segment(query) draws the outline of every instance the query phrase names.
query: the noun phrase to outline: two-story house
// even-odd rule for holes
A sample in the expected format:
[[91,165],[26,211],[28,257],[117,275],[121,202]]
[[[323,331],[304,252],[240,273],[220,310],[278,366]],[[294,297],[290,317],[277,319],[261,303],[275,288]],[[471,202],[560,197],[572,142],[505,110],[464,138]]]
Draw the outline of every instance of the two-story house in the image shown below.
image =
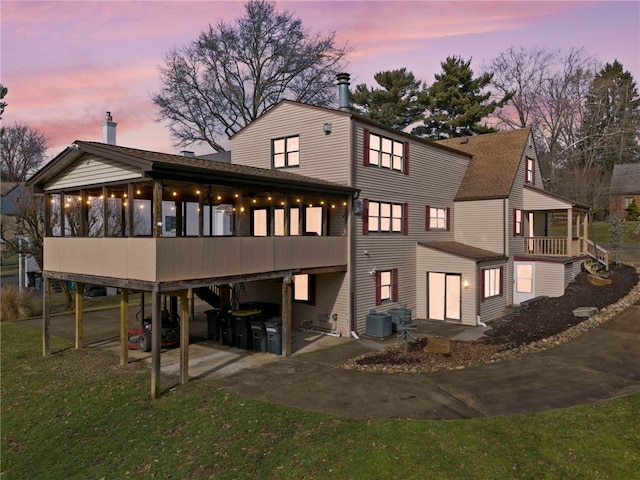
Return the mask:
[[[151,291],[154,328],[152,342],[152,394],[158,394],[160,347],[160,295],[181,296],[215,286],[225,304],[231,290],[239,293],[241,302],[258,300],[282,305],[284,354],[291,353],[291,330],[311,324],[345,336],[364,334],[369,311],[405,307],[417,318],[477,325],[499,318],[506,306],[540,295],[560,296],[579,270],[581,257],[598,253],[588,241],[588,218],[586,208],[544,191],[531,133],[528,129],[439,142],[421,139],[362,118],[349,111],[348,74],[338,76],[339,104],[337,111],[284,100],[232,137],[231,163],[113,146],[115,134],[103,143],[76,141],[33,177],[28,184],[45,194],[45,224],[44,279],[60,279],[116,287],[122,291],[124,306],[128,290]],[[560,237],[548,237],[548,218],[552,211],[563,215],[566,233]],[[121,318],[121,362],[126,362],[126,314],[123,306]],[[82,299],[78,299],[76,346],[82,346]],[[182,351],[188,346],[188,323],[182,318]],[[188,378],[187,358],[181,358],[183,382]],[[47,291],[45,287],[45,334],[48,328]],[[114,128],[110,118],[103,126]]]

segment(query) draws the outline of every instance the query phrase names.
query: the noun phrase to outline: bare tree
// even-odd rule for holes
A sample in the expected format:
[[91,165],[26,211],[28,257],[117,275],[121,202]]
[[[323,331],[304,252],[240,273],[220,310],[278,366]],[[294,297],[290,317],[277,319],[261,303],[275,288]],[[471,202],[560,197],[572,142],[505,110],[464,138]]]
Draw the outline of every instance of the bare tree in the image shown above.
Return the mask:
[[501,128],[513,129],[531,126],[534,122],[535,113],[540,102],[546,81],[551,76],[552,68],[557,52],[547,50],[543,48],[534,48],[527,50],[511,46],[509,49],[483,66],[483,72],[493,74],[490,84],[494,92],[494,98],[501,98],[510,93],[514,94],[506,106],[495,110],[492,116],[499,121],[497,126]]
[[5,181],[24,182],[30,174],[36,170],[44,161],[47,148],[47,140],[44,134],[23,124],[15,123],[14,125],[5,129],[3,134],[0,138],[0,166],[2,170],[2,179]]
[[216,151],[225,151],[219,140],[233,134],[284,98],[317,105],[326,106],[333,103],[335,75],[344,68],[344,59],[348,51],[347,46],[336,46],[334,33],[324,36],[318,34],[312,35],[303,29],[301,21],[288,12],[276,12],[274,1],[250,0],[245,4],[245,15],[232,25],[221,22],[201,33],[198,39],[185,47],[173,49],[166,54],[160,72],[163,89],[151,98],[159,108],[158,121],[168,121],[171,134],[179,147],[205,141]]
[[2,116],[7,105],[7,103],[3,100],[4,98],[8,92],[8,90],[4,85],[0,84],[0,121],[2,118]]

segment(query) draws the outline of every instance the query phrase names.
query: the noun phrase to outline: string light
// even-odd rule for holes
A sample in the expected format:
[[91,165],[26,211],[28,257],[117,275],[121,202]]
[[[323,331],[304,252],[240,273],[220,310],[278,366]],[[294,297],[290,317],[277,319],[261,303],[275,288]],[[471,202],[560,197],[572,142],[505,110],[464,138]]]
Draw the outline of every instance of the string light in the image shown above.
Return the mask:
[[137,189],[136,194],[139,195],[141,194],[141,190],[139,189]]

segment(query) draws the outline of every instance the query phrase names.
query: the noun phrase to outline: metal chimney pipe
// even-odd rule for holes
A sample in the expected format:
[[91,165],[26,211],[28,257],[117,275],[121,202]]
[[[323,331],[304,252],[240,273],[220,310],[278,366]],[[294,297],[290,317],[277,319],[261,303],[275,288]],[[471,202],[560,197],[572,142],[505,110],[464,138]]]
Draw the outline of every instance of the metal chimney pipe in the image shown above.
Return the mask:
[[350,74],[346,73],[337,74],[339,97],[339,110],[343,111],[350,112],[350,99],[349,92],[350,78]]
[[110,145],[116,145],[116,129],[117,123],[113,122],[112,116],[110,111],[106,111],[105,120],[102,124],[103,128],[103,143]]

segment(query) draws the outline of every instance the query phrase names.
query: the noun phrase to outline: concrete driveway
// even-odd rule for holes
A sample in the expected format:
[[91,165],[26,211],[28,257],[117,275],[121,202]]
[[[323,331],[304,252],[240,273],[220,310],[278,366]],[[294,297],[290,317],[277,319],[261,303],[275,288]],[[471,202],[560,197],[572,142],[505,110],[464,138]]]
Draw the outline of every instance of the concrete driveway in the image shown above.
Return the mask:
[[[206,305],[199,305],[190,327],[191,338],[189,370],[191,379],[212,382],[212,389],[221,387],[250,398],[308,410],[355,418],[455,419],[534,412],[600,401],[640,391],[640,301],[608,322],[561,346],[517,359],[460,370],[426,374],[393,375],[345,370],[336,366],[343,361],[385,346],[386,342],[339,338],[295,331],[293,339],[294,354],[288,358],[266,353],[250,352],[206,341]],[[119,310],[85,313],[84,327],[86,344],[113,352],[115,364],[118,353]],[[468,339],[483,333],[476,328],[428,322],[422,326],[436,334]],[[73,316],[52,317],[51,326],[52,335],[73,339]],[[162,352],[162,373],[179,374],[179,348]],[[130,350],[131,358],[148,359],[150,354]],[[41,329],[40,320],[28,320],[23,325]]]

